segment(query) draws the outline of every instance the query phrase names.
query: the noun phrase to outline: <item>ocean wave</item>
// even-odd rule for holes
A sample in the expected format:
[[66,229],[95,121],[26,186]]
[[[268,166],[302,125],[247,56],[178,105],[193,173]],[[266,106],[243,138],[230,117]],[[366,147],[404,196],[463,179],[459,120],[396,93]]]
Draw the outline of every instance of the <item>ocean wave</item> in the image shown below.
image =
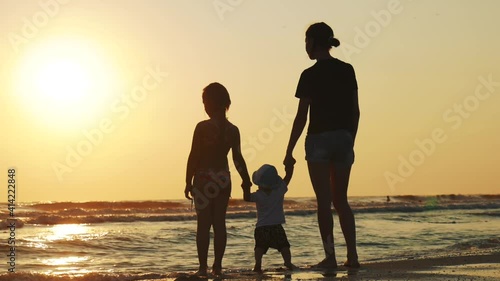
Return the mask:
[[[130,201],[116,202],[64,202],[42,203],[30,203],[20,204],[16,210],[16,215],[20,228],[23,224],[38,225],[77,224],[86,224],[119,222],[124,223],[141,221],[148,222],[193,220],[197,217],[188,200],[174,200],[172,201]],[[354,213],[412,213],[439,210],[489,210],[484,215],[497,217],[500,213],[494,210],[500,208],[500,195],[456,195],[418,196],[407,195],[390,197],[388,201],[385,197],[352,197],[350,203]],[[284,208],[287,216],[306,216],[316,213],[316,204],[314,198],[292,198],[285,200]],[[228,205],[227,219],[250,218],[256,216],[254,203],[246,202],[240,199],[232,199]],[[2,226],[6,226],[5,220]]]
[[174,221],[195,220],[195,214],[184,214],[182,215],[155,215],[151,216],[145,215],[136,215],[132,216],[124,215],[84,216],[76,216],[78,217],[70,216],[44,215],[30,219],[26,221],[27,224],[42,225],[71,224],[86,224],[109,223],[115,223],[119,222],[123,223],[134,222],[141,222],[139,221],[147,222]]
[[[124,273],[97,273],[97,272],[81,274],[50,274],[27,272],[16,272],[14,273],[4,273],[0,274],[0,281],[82,281],[129,281],[152,280],[207,280],[198,278],[193,275],[194,272],[172,272],[167,274],[149,273],[140,274]],[[224,272],[227,279],[254,280],[256,275],[248,269],[232,269]],[[273,272],[283,271],[283,268],[270,268],[269,270]]]
[[27,205],[33,209],[51,211],[55,210],[76,209],[78,208],[83,209],[169,209],[182,208],[186,205],[184,203],[172,201],[119,201],[115,202],[105,201],[91,201],[89,202],[65,202],[43,203],[35,203]]
[[52,275],[41,273],[16,272],[14,273],[8,273],[0,274],[0,281],[34,281],[32,280],[41,281],[65,281],[69,280],[74,281],[125,281],[154,280],[167,278],[169,276],[162,274],[156,274],[152,273],[148,274],[115,274],[93,273],[89,273],[81,275],[68,275],[64,274],[58,275]]
[[470,213],[473,215],[480,216],[497,217],[500,217],[500,210],[496,211],[489,211],[490,210],[486,211]]
[[[48,215],[43,215],[33,218],[25,220],[25,224],[38,225],[76,224],[87,224],[110,223],[148,222],[177,221],[190,221],[196,219],[196,214],[194,212],[181,214],[159,215],[148,215],[144,214],[140,215],[112,215],[90,216],[70,216]],[[231,219],[256,218],[256,211],[239,211],[237,212],[229,212],[225,215],[227,219]],[[290,210],[286,212],[287,216],[304,216],[316,213],[316,210]]]
[[496,203],[492,203],[484,204],[486,203],[470,204],[426,204],[416,205],[394,204],[389,203],[385,205],[365,206],[351,206],[355,213],[409,213],[430,211],[437,210],[463,210],[486,209],[496,209],[500,208],[500,202]]
[[[180,221],[190,221],[196,219],[196,215],[193,211],[188,212],[161,215],[157,214],[138,214],[134,215],[128,214],[114,214],[92,215],[77,216],[67,215],[56,215],[46,214],[23,219],[25,224],[34,225],[80,224],[118,223],[145,222]],[[411,213],[424,212],[434,210],[472,210],[480,208],[500,208],[500,204],[492,204],[488,205],[445,205],[429,207],[425,206],[390,206],[359,207],[357,208],[353,207],[353,211],[358,214],[383,213]],[[230,219],[256,218],[256,210],[229,210],[225,218]],[[294,210],[285,210],[286,216],[308,216],[316,213],[316,209]],[[493,212],[477,214],[476,215],[498,216],[500,214]],[[413,221],[413,218],[408,219]]]
[[24,225],[25,224],[23,220],[19,219],[14,219],[8,218],[1,221],[0,220],[0,225],[1,229],[8,229],[14,225],[16,229],[17,228],[22,228]]
[[457,243],[448,247],[448,249],[462,251],[469,250],[482,249],[480,250],[489,249],[500,249],[500,238],[489,238],[487,239],[478,239],[467,241]]

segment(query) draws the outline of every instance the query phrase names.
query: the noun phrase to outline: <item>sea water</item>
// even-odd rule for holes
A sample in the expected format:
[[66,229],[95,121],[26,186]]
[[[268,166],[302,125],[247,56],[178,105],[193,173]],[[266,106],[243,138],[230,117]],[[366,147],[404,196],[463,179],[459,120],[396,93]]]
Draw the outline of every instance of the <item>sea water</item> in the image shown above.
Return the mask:
[[[61,276],[62,280],[75,276],[84,276],[86,280],[101,280],[103,276],[112,275],[118,280],[140,280],[166,278],[180,272],[196,271],[198,266],[195,236],[196,226],[196,216],[187,200],[168,201],[114,202],[60,202],[19,204],[16,209],[15,248],[15,266],[9,265],[11,250],[8,239],[12,232],[8,227],[12,220],[4,221],[2,232],[4,238],[3,270],[0,274],[0,280],[50,280],[42,278]],[[486,253],[500,250],[500,195],[463,196],[459,195],[411,196],[383,197],[354,197],[350,200],[356,219],[358,252],[362,263],[452,255],[462,253]],[[300,267],[312,265],[320,261],[324,256],[317,223],[314,198],[288,198],[285,203],[286,217],[285,229],[290,243],[293,262]],[[254,204],[231,199],[226,222],[228,235],[227,246],[223,262],[224,270],[230,272],[248,272],[253,266],[254,229],[256,216]],[[334,213],[334,239],[338,262],[344,262],[346,255],[345,244],[337,217]],[[279,253],[271,248],[263,260],[263,269],[276,269],[282,267],[283,262]],[[213,260],[213,239],[209,255],[209,266]],[[2,216],[7,218],[8,212],[2,211]],[[7,206],[2,206],[2,210],[7,210]],[[17,272],[12,275],[9,270]]]

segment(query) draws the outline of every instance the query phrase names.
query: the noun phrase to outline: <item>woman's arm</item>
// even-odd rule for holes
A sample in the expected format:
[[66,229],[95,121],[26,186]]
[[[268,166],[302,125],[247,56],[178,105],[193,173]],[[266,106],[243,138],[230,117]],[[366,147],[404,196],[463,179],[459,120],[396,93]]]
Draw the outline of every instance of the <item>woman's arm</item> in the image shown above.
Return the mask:
[[285,167],[285,178],[284,176],[283,180],[286,184],[288,186],[290,182],[293,175],[294,167],[293,165],[290,165]]
[[353,140],[354,142],[357,134],[359,121],[360,117],[360,113],[358,97],[358,90],[356,89],[353,94],[353,110],[354,114],[353,123],[353,127],[352,125],[353,130],[352,134],[353,136]]
[[307,116],[310,104],[310,100],[305,98],[301,98],[299,102],[298,109],[294,121],[289,141],[286,152],[286,156],[284,161],[284,165],[287,166],[294,165],[296,161],[295,160],[292,155],[296,144],[302,133],[307,121]]

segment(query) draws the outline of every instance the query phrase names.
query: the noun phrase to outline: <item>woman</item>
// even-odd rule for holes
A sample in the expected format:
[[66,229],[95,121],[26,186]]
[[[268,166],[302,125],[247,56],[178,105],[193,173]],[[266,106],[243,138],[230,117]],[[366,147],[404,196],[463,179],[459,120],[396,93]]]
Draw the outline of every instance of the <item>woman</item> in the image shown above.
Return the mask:
[[192,146],[187,165],[185,195],[187,199],[194,200],[197,214],[197,229],[196,240],[199,263],[198,275],[207,276],[207,258],[210,239],[210,229],[213,225],[214,237],[214,262],[212,268],[212,274],[220,276],[222,268],[222,259],[225,251],[227,236],[225,221],[227,207],[231,191],[231,182],[227,157],[228,151],[232,150],[233,161],[243,181],[242,186],[245,192],[249,192],[251,183],[245,162],[241,153],[240,142],[240,136],[238,128],[227,120],[226,113],[231,103],[228,91],[224,86],[218,83],[213,83],[204,88],[202,96],[205,110],[211,119],[198,122],[194,132]]
[[353,147],[358,127],[359,113],[357,86],[354,70],[352,66],[331,56],[329,52],[332,46],[336,47],[340,45],[339,40],[335,38],[332,29],[326,24],[322,22],[311,25],[306,32],[306,52],[311,60],[316,60],[316,64],[302,72],[295,96],[300,99],[284,161],[285,166],[291,166],[296,162],[292,154],[297,141],[301,135],[307,121],[308,110],[310,119],[305,143],[306,157],[310,177],[316,196],[318,222],[326,258],[317,265],[323,268],[333,268],[337,267],[333,238],[333,221],[331,209],[332,202],[338,215],[347,246],[347,260],[344,265],[350,267],[359,267],[356,245],[356,234],[354,217],[347,200],[347,192],[351,168],[354,160],[354,154]]

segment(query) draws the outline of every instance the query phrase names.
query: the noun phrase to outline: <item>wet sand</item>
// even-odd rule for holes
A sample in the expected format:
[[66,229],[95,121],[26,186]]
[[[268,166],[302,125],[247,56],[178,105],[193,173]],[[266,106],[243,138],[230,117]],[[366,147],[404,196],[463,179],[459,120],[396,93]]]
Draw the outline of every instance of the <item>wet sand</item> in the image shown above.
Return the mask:
[[[221,278],[207,278],[214,280],[236,279],[239,280],[426,280],[430,281],[439,280],[500,280],[500,253],[491,253],[493,254],[460,256],[433,258],[415,259],[363,264],[360,269],[349,269],[344,267],[340,267],[334,271],[318,271],[310,269],[300,269],[296,271],[267,271],[262,274],[258,274],[250,272],[231,273],[230,270]],[[177,278],[169,278],[166,280],[192,280],[201,279],[191,276],[177,276]]]

